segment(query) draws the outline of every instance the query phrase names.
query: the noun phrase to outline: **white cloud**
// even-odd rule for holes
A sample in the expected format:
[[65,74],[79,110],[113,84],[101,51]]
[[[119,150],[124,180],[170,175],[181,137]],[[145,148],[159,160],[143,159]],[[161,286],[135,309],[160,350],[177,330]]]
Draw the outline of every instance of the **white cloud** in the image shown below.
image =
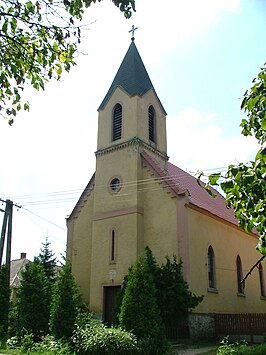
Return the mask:
[[204,114],[191,107],[185,109],[174,117],[169,116],[167,119],[168,145],[168,154],[170,157],[170,161],[184,169],[191,171],[202,171],[210,169],[215,169],[239,162],[245,162],[252,159],[258,147],[255,139],[251,137],[237,136],[225,136],[218,124],[219,121],[217,115],[213,113]]

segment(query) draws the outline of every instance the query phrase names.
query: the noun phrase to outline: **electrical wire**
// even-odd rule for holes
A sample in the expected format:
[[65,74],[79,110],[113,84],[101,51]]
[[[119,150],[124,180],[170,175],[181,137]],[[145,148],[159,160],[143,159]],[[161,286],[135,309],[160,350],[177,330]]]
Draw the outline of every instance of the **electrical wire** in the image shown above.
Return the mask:
[[41,219],[48,223],[53,225],[62,230],[66,231],[66,228],[64,228],[51,221],[50,221],[47,219],[39,215],[34,212],[29,210],[26,208],[22,206],[21,208]]

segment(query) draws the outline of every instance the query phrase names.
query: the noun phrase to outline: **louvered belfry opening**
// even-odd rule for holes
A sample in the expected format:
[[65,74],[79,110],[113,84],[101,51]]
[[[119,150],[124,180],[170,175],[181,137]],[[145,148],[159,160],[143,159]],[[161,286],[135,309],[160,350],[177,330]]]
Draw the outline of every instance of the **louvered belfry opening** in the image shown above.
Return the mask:
[[115,141],[121,138],[122,134],[122,108],[121,104],[117,103],[114,108],[113,115],[113,127],[112,136],[112,140]]
[[155,111],[153,107],[154,106],[149,106],[148,112],[149,124],[149,140],[153,142],[155,142]]

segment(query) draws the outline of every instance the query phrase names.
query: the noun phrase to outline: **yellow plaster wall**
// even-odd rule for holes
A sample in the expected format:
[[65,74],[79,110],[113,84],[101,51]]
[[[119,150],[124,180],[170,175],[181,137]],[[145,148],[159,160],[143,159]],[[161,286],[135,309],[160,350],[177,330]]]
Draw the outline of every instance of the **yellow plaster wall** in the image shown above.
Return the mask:
[[[98,139],[97,150],[99,150],[128,140],[137,137],[149,144],[148,121],[148,107],[153,104],[156,114],[156,131],[161,133],[156,135],[157,137],[157,143],[151,143],[154,147],[162,152],[167,153],[166,130],[166,119],[165,115],[161,110],[159,103],[153,91],[150,91],[142,98],[138,96],[130,97],[120,88],[117,88],[107,103],[104,109],[99,111],[98,122]],[[122,135],[121,139],[112,142],[112,118],[114,106],[119,102],[122,106],[123,117],[122,122]]]
[[[98,314],[101,314],[103,310],[102,299],[103,301],[102,293],[104,285],[113,284],[121,284],[123,280],[124,276],[128,272],[128,268],[134,263],[137,258],[138,249],[137,240],[137,230],[141,217],[139,213],[129,213],[131,214],[94,221],[93,226],[93,238],[91,276],[91,282],[93,286],[91,289],[90,301],[90,310]],[[115,262],[110,261],[110,236],[113,229],[116,235],[116,257]],[[113,275],[113,270],[115,273],[115,277],[111,276],[110,271]]]
[[177,224],[176,203],[176,199],[171,197],[171,193],[168,188],[166,188],[164,183],[159,183],[154,180],[154,175],[153,177],[146,167],[143,171],[143,180],[147,179],[147,183],[143,185],[143,208],[144,212],[143,221],[143,247],[149,246],[159,263],[165,262],[165,255],[171,256],[174,254],[178,256],[178,245]]
[[[245,297],[237,296],[237,289],[236,262],[237,254],[241,257],[243,273],[243,277],[261,256],[255,249],[257,242],[256,238],[218,220],[194,210],[188,207],[189,258],[190,262],[189,287],[197,295],[204,295],[204,301],[194,310],[197,312],[210,313],[214,312],[223,313],[239,313],[266,312],[266,300],[261,300],[260,293],[259,273],[256,268],[250,277],[246,280],[245,293]],[[208,280],[207,257],[208,248],[211,244],[215,254],[216,285],[218,293],[208,292]],[[266,270],[266,263],[264,262],[264,270]]]
[[[140,162],[140,158],[138,152],[137,147],[131,145],[120,149],[109,152],[97,157],[95,187],[95,193],[94,214],[105,213],[131,207],[137,205],[137,182],[139,174]],[[117,193],[112,191],[110,187],[110,182],[115,177],[119,177],[122,183],[121,190]]]
[[68,249],[67,256],[70,260],[72,265],[72,271],[78,284],[80,287],[80,291],[82,295],[85,302],[89,305],[90,299],[89,301],[90,286],[91,282],[90,281],[91,267],[90,263],[91,255],[92,227],[93,205],[93,191],[77,214],[76,212],[68,222],[68,246],[71,246]]

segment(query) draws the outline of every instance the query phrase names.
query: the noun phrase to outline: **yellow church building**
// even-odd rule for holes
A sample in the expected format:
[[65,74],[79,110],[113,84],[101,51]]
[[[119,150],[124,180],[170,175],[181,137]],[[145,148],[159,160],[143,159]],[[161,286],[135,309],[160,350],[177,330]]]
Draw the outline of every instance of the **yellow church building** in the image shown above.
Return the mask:
[[216,198],[212,198],[197,183],[197,179],[169,162],[167,151],[166,112],[154,88],[133,39],[114,79],[98,110],[98,135],[95,172],[67,220],[68,233],[67,242],[67,258],[72,262],[72,270],[85,301],[91,310],[106,322],[111,322],[114,299],[117,291],[121,286],[128,269],[144,251],[145,247],[149,246],[158,262],[163,263],[166,255],[175,255],[183,260],[183,273],[191,291],[197,295],[204,295],[203,301],[193,310],[194,322],[199,322],[212,314],[266,313],[266,295],[264,269],[266,265],[263,261],[247,279],[244,285],[240,282],[250,268],[261,256],[256,250],[257,239],[255,235],[246,233],[239,227],[232,210],[226,208],[224,199],[218,192]]

